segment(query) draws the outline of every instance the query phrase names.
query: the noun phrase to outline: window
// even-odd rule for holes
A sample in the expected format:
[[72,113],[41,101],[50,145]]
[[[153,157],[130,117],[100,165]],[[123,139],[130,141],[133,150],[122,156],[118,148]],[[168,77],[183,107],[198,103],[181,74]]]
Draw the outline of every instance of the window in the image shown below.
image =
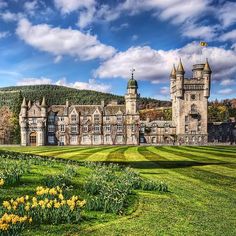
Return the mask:
[[55,129],[54,125],[48,125],[48,132],[54,132],[55,130]]
[[108,116],[106,116],[106,121],[110,121],[110,117]]
[[77,125],[71,125],[71,132],[75,132],[73,133],[77,132]]
[[54,122],[54,115],[52,114],[50,114],[48,118],[49,123],[50,122]]
[[169,127],[165,127],[165,133],[168,133],[169,131]]
[[59,140],[61,144],[63,144],[64,146],[65,140],[65,136],[60,136]]
[[122,132],[123,130],[123,126],[121,125],[117,125],[117,130],[118,132]]
[[88,135],[84,135],[86,136],[83,136],[82,141],[83,139],[83,143],[87,143],[90,142],[89,136]]
[[122,122],[122,117],[123,116],[119,115],[117,117],[117,122]]
[[135,124],[132,124],[131,127],[131,131],[134,132],[135,132]]
[[94,114],[94,122],[99,122],[100,121],[100,117],[97,113],[95,116]]
[[188,94],[185,94],[185,100],[188,101]]
[[72,122],[76,122],[77,120],[77,116],[75,115],[71,115],[71,120]]
[[83,127],[83,132],[88,132],[88,127],[89,126],[85,125]]
[[117,143],[122,143],[123,141],[123,136],[122,135],[118,135],[116,139],[117,141]]
[[106,132],[110,132],[111,128],[110,125],[106,125],[105,124],[104,129]]
[[36,118],[32,118],[32,124],[36,124],[37,123],[37,119]]
[[189,116],[185,116],[185,121],[186,123],[189,122]]
[[106,135],[105,137],[105,141],[106,143],[110,143],[111,141],[111,136],[110,135]]
[[192,104],[191,107],[191,112],[197,112],[197,106],[194,104]]
[[61,132],[65,132],[65,125],[60,125],[60,130]]
[[94,131],[97,132],[101,131],[100,130],[100,126],[99,125],[95,125],[94,127]]
[[199,123],[198,126],[198,132],[202,131],[201,130],[201,123]]
[[196,95],[195,94],[191,94],[191,100],[195,100],[196,99]]
[[188,125],[185,125],[185,133],[188,133],[189,129],[188,130]]
[[98,143],[99,141],[99,135],[94,135],[93,138],[94,143]]
[[73,144],[77,144],[77,137],[78,136],[74,135],[72,137],[71,135],[70,143]]
[[64,117],[59,117],[59,121],[63,122],[64,121]]
[[54,136],[48,136],[48,143],[50,144],[54,144]]

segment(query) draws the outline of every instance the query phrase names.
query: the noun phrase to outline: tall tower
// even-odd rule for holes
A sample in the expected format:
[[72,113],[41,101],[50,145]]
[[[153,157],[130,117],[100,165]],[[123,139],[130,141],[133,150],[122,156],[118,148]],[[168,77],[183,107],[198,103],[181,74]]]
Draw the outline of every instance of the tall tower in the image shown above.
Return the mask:
[[181,60],[180,61],[176,73],[176,86],[173,86],[172,91],[172,105],[173,121],[176,127],[176,132],[179,143],[194,144],[203,144],[207,143],[208,135],[207,127],[208,115],[207,108],[208,110],[208,99],[210,95],[210,91],[211,71],[208,61],[203,64],[195,64],[192,69],[193,75],[191,79],[184,78],[184,69]]
[[19,117],[19,122],[21,134],[21,145],[23,146],[27,146],[27,141],[28,143],[27,136],[27,106],[25,97],[24,96],[23,101],[21,107],[21,109]]
[[136,80],[134,78],[134,69],[132,69],[131,72],[131,78],[128,82],[127,89],[127,93],[125,96],[126,116],[126,131],[127,139],[126,143],[129,144],[133,144],[135,145],[139,143],[139,114],[137,108],[137,102],[138,94],[137,92],[138,88],[138,84]]

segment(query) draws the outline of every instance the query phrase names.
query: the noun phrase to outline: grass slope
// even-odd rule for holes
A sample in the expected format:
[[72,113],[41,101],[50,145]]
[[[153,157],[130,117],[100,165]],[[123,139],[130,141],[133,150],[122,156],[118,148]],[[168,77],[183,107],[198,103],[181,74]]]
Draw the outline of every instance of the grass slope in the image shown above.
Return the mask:
[[[115,217],[111,215],[107,218],[99,221],[82,224],[79,229],[77,226],[66,226],[64,230],[59,227],[46,227],[34,232],[36,236],[43,232],[46,235],[56,235],[60,232],[65,235],[158,235],[236,235],[236,210],[235,206],[236,202],[236,147],[171,147],[167,146],[159,147],[148,146],[134,147],[40,147],[36,148],[30,147],[0,147],[8,150],[33,153],[41,155],[51,156],[82,161],[87,160],[120,162],[125,163],[137,169],[141,174],[147,178],[159,181],[162,180],[168,183],[171,193],[167,194],[139,192],[140,198],[136,211],[131,215],[123,217]],[[28,181],[34,181],[28,177]]]

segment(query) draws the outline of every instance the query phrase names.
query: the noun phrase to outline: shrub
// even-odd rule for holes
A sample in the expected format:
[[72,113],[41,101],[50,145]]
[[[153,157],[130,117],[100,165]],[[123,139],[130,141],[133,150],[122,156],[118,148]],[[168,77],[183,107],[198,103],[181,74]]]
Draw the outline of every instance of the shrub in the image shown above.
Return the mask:
[[163,183],[158,183],[154,181],[150,180],[143,180],[142,187],[143,190],[149,191],[153,191],[168,192],[168,188],[167,184]]
[[56,175],[50,175],[46,176],[46,177],[43,181],[43,185],[47,186],[48,187],[60,186],[61,187],[67,187],[71,185],[71,182],[69,178],[68,178],[63,174],[60,174]]

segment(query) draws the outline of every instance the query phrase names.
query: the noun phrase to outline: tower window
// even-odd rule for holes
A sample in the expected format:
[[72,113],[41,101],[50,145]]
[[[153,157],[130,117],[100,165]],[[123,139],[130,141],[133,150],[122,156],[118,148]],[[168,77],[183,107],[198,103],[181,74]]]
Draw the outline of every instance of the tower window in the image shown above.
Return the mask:
[[189,129],[188,125],[185,125],[185,133],[188,133]]
[[192,94],[191,96],[191,100],[195,100],[196,98],[195,94]]

